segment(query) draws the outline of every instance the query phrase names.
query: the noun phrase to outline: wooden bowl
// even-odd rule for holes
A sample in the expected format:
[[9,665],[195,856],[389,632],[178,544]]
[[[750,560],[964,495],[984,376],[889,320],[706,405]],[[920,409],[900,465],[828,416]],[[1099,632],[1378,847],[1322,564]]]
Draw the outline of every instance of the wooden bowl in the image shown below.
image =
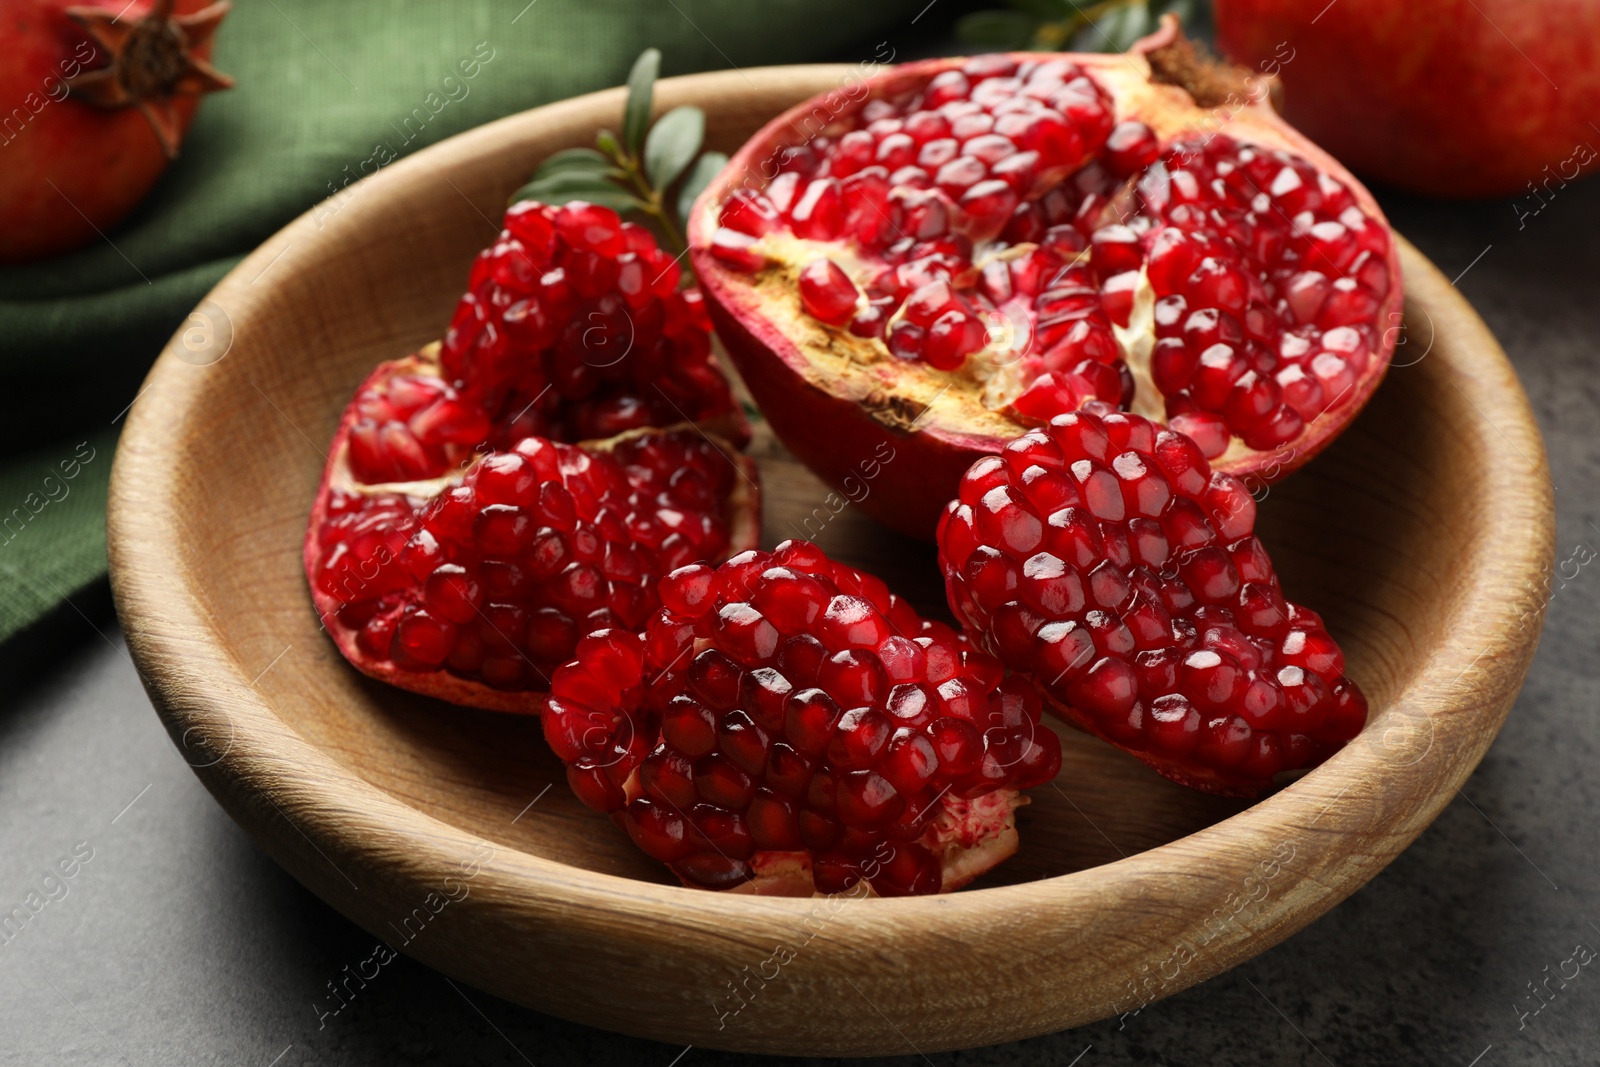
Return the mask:
[[[344,663],[317,624],[299,562],[301,536],[335,419],[368,369],[441,333],[475,252],[493,237],[504,201],[543,157],[617,123],[623,96],[613,90],[530,111],[452,139],[384,169],[288,226],[231,272],[162,354],[130,415],[116,462],[109,525],[113,581],[121,617],[150,695],[174,740],[224,808],[309,889],[390,946],[491,993],[575,1021],[670,1042],[735,1050],[830,1055],[925,1052],[1018,1039],[1122,1013],[1222,972],[1302,928],[1372,878],[1441,811],[1484,754],[1512,704],[1539,635],[1553,544],[1553,506],[1541,440],[1511,367],[1477,316],[1427,260],[1405,245],[1408,334],[1399,361],[1368,410],[1331,450],[1264,500],[1260,527],[1291,597],[1323,611],[1375,709],[1364,734],[1318,770],[1253,807],[1187,792],[1104,745],[1067,731],[1063,773],[1021,813],[1022,852],[974,888],[941,898],[793,900],[720,895],[680,888],[607,822],[571,797],[532,720],[450,707],[369,682]],[[663,81],[659,106],[695,103],[707,109],[711,143],[731,149],[779,109],[838,84],[854,68],[813,66],[712,74]],[[846,509],[821,530],[827,549],[878,572],[925,609],[942,605],[931,547],[902,540]],[[798,534],[827,491],[769,440],[757,442],[766,482],[768,543]]]

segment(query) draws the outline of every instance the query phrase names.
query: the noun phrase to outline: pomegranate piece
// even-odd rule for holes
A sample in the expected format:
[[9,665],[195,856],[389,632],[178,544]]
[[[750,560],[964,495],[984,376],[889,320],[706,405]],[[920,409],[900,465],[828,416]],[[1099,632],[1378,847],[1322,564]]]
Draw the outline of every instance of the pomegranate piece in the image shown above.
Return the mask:
[[306,544],[306,565],[317,610],[346,658],[365,673],[405,688],[472,706],[536,713],[552,672],[571,657],[580,637],[596,628],[641,626],[656,607],[655,582],[663,573],[691,562],[719,559],[757,540],[753,462],[692,428],[642,431],[581,447],[529,436],[511,450],[480,455],[461,476],[377,488],[341,479],[320,496]]
[[1059,741],[1040,721],[1040,702],[1029,686],[944,624],[923,620],[879,580],[832,561],[809,542],[787,541],[772,552],[745,551],[717,568],[697,564],[673,571],[660,583],[661,606],[641,632],[601,630],[580,640],[575,660],[557,670],[543,721],[546,739],[568,766],[569,783],[589,807],[611,814],[640,847],[691,886],[785,895],[843,892],[864,879],[881,895],[925,894],[955,889],[1015,852],[1014,810],[1027,801],[1017,791],[1051,780],[1060,768]]
[[1098,402],[1032,430],[970,467],[941,521],[937,541],[950,604],[971,638],[1014,670],[1028,673],[1051,707],[1074,724],[1133,753],[1171,779],[1208,791],[1252,797],[1271,785],[1276,774],[1316,766],[1362,729],[1368,705],[1356,683],[1344,675],[1344,656],[1315,613],[1285,600],[1269,556],[1254,534],[1255,502],[1237,477],[1213,470],[1195,441],[1151,421]]
[[385,682],[479,707],[536,712],[551,675],[590,630],[642,625],[658,603],[653,583],[670,569],[700,560],[716,560],[756,538],[749,481],[755,464],[730,465],[731,450],[690,429],[645,432],[582,447],[526,437],[511,451],[483,455],[460,477],[394,486],[394,491],[337,485],[326,495],[307,539],[307,567],[318,612],[349,661]]
[[671,255],[660,249],[650,231],[602,206],[575,201],[558,207],[523,200],[508,209],[497,242],[479,253],[440,349],[441,377],[460,386],[462,399],[480,403],[493,417],[488,445],[507,450],[525,436],[540,436],[569,441],[608,438],[639,427],[691,422],[709,426],[742,446],[748,434],[729,388],[712,355],[708,322],[699,291],[679,288],[682,271]]
[[[1373,198],[1341,166],[1277,119],[1262,95],[1237,100],[1225,132],[1217,131],[1214,79],[1176,85],[1171,72],[1198,69],[1170,24],[1125,56],[988,56],[917,63],[886,73],[800,152],[784,153],[819,104],[810,100],[763,128],[696,205],[689,222],[691,252],[720,336],[781,439],[807,464],[838,487],[864,456],[890,450],[908,458],[887,468],[863,506],[898,530],[928,537],[966,466],[1028,428],[1097,400],[1188,428],[1219,469],[1273,481],[1306,462],[1355,416],[1389,365],[1402,298],[1397,244]],[[766,158],[784,160],[765,185],[751,178]]]
[[536,713],[551,671],[571,657],[579,637],[595,628],[640,626],[656,606],[655,581],[671,569],[696,561],[714,562],[756,543],[759,506],[755,466],[718,432],[744,444],[748,430],[710,353],[709,328],[698,293],[678,290],[678,268],[647,233],[602,207],[576,202],[557,208],[525,201],[510,208],[497,243],[480,255],[446,340],[405,359],[382,364],[359,388],[335,436],[306,537],[305,564],[317,610],[347,660],[373,677],[462,704]]

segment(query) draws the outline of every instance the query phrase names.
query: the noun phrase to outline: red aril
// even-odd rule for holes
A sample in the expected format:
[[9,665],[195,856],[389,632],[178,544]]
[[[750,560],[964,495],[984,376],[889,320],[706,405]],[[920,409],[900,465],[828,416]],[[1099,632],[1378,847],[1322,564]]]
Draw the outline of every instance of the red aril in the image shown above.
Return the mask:
[[536,713],[551,672],[570,657],[580,637],[596,628],[640,626],[656,607],[655,582],[668,571],[693,562],[713,562],[756,544],[760,514],[755,465],[738,451],[748,432],[710,352],[708,327],[696,292],[677,290],[677,268],[646,231],[597,206],[574,202],[557,209],[526,201],[510,208],[499,240],[479,258],[447,339],[405,359],[381,364],[359,388],[336,432],[306,537],[305,563],[317,612],[347,660],[374,678],[462,704]]
[[[1401,299],[1397,244],[1374,200],[1341,166],[1276,118],[1260,86],[1225,68],[1203,68],[1170,24],[1125,56],[1019,55],[930,61],[899,68],[875,80],[800,152],[782,153],[818,106],[809,100],[761,130],[698,202],[689,222],[691,252],[720,336],[779,436],[807,464],[838,487],[865,456],[889,446],[896,456],[861,505],[891,526],[927,537],[966,466],[1024,430],[1096,400],[1188,426],[1219,470],[1277,479],[1325,447],[1363,405],[1390,362]],[[755,180],[768,158],[781,161],[771,182]],[[819,214],[807,206],[836,200],[840,208]]]
[[610,814],[645,852],[668,865],[687,886],[784,895],[841,892],[864,880],[882,895],[926,894],[958,888],[1016,851],[1013,812],[1026,801],[1017,791],[1051,780],[1060,768],[1059,742],[1039,721],[1040,702],[1022,678],[1003,679],[1003,667],[944,624],[923,620],[879,580],[834,562],[809,542],[787,541],[772,552],[743,552],[717,568],[698,565],[675,570],[660,583],[661,606],[641,632],[602,630],[580,640],[574,661],[556,671],[543,723],[546,739],[568,766],[569,783],[588,806]]
[[1317,765],[1361,730],[1368,710],[1362,692],[1344,673],[1344,656],[1315,613],[1285,600],[1267,552],[1253,533],[1256,504],[1238,478],[1213,469],[1193,440],[1135,414],[1093,403],[1026,433],[968,469],[939,526],[940,561],[952,608],[974,641],[1014,670],[1028,673],[1054,710],[1085,730],[1122,747],[1176,781],[1213,792],[1251,797],[1270,787],[1280,774]]

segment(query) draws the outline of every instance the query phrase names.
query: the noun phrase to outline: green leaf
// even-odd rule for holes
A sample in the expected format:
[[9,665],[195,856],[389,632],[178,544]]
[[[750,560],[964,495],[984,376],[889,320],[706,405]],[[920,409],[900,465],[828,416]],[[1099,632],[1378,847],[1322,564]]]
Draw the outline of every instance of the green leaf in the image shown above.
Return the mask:
[[1123,37],[1118,42],[1119,50],[1125,52],[1132,48],[1138,41],[1156,29],[1157,21],[1148,4],[1141,2],[1129,7],[1122,29]]
[[1090,46],[1095,51],[1126,52],[1134,43],[1148,32],[1152,25],[1149,8],[1142,0],[1115,7],[1099,20],[1090,32],[1093,42]]
[[705,125],[705,113],[696,107],[684,106],[673,109],[660,117],[651,128],[645,141],[643,155],[646,174],[655,190],[664,192],[681,174],[699,152],[703,142]]
[[619,184],[620,172],[610,170],[601,172],[570,170],[538,177],[529,183],[559,193],[574,191],[593,190],[603,192],[628,192]]
[[566,171],[537,178],[521,188],[513,197],[513,201],[531,199],[550,204],[559,204],[575,200],[581,200],[602,205],[620,212],[642,209],[644,205],[602,174],[580,171]]
[[607,129],[601,129],[596,135],[596,147],[604,155],[613,160],[620,160],[622,155],[621,148],[614,133]]
[[1038,23],[1037,19],[1018,11],[978,11],[964,16],[956,23],[956,32],[961,39],[971,44],[1000,49],[1019,49],[1027,46]]
[[535,171],[534,178],[538,179],[561,173],[577,172],[602,174],[612,169],[612,164],[602,153],[590,148],[574,148],[558,152],[545,159]]
[[1071,17],[1061,20],[1041,23],[1036,29],[1032,38],[1027,47],[1031,50],[1040,51],[1064,51],[1087,20],[1080,14],[1074,13]]
[[1008,5],[1018,11],[1032,16],[1041,21],[1052,21],[1070,18],[1077,13],[1073,6],[1065,0],[1007,0]]
[[624,113],[623,134],[623,143],[629,153],[637,156],[644,141],[653,103],[653,86],[659,72],[661,54],[657,49],[651,48],[641,53],[632,68],[627,83],[628,90]]
[[685,178],[680,189],[677,205],[680,223],[686,228],[694,202],[712,180],[718,175],[728,162],[728,156],[719,152],[706,152],[697,159]]

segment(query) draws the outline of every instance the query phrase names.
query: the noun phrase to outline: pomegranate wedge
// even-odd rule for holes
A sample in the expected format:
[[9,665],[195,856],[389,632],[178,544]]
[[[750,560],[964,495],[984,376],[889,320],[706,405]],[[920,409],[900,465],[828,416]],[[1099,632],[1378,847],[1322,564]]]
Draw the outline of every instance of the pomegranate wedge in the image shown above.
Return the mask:
[[923,621],[879,580],[832,561],[808,542],[787,541],[772,552],[743,552],[716,569],[701,565],[674,570],[661,584],[662,606],[641,634],[610,629],[583,638],[574,661],[558,670],[543,723],[546,739],[568,766],[569,783],[589,807],[612,814],[646,853],[667,864],[687,886],[781,895],[842,892],[864,881],[881,895],[925,894],[956,889],[1010,855],[1018,847],[1013,812],[1026,801],[1017,791],[1051,780],[1060,768],[1059,742],[1040,722],[1040,701],[1021,677],[1002,680],[1002,666],[942,623]]
[[679,268],[646,231],[593,204],[573,203],[557,208],[526,201],[510,208],[497,243],[480,254],[445,340],[405,359],[382,364],[359,388],[336,433],[304,543],[305,564],[317,612],[347,660],[373,677],[461,704],[536,713],[552,670],[570,658],[579,638],[596,628],[641,626],[657,606],[655,581],[676,566],[717,561],[757,543],[760,505],[754,463],[738,452],[749,433],[711,354],[708,326],[698,292],[678,290]]
[[1171,779],[1208,791],[1249,797],[1264,791],[1283,772],[1313,767],[1356,735],[1365,723],[1367,702],[1344,672],[1344,656],[1315,613],[1285,600],[1270,558],[1253,532],[1256,504],[1237,477],[1213,470],[1192,439],[1095,400],[1024,435],[969,468],[939,527],[940,560],[952,608],[974,641],[1015,670],[1028,673],[1052,707],[1076,725],[1133,753]]

